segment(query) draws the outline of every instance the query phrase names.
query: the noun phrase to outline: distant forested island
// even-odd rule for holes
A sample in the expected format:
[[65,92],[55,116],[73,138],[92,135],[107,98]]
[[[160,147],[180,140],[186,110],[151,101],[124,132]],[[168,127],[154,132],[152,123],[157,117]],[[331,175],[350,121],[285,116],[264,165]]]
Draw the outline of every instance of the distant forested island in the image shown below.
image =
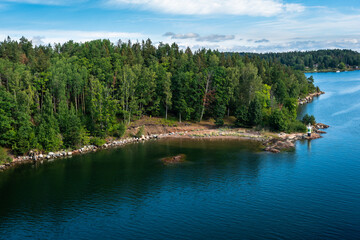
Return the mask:
[[[238,54],[229,55],[218,51],[203,49],[194,52],[189,49],[181,50],[177,44],[161,44],[154,46],[150,40],[135,43],[119,41],[116,45],[108,40],[98,40],[82,43],[71,41],[61,44],[35,46],[23,36],[18,42],[9,38],[0,43],[0,145],[16,154],[23,154],[34,148],[40,151],[53,151],[61,149],[70,149],[91,143],[95,144],[108,137],[121,137],[129,123],[144,116],[157,116],[178,121],[201,121],[205,119],[213,118],[218,126],[224,125],[223,119],[228,114],[236,117],[236,126],[258,126],[276,131],[296,131],[304,129],[304,124],[296,120],[297,103],[298,99],[316,91],[312,78],[307,79],[303,72],[285,65],[283,61],[274,61],[275,57],[266,58],[242,56]],[[311,58],[315,65],[317,55]],[[4,149],[0,148],[0,155],[4,155]],[[352,52],[343,51],[345,55]]]
[[[345,50],[335,49],[333,50],[302,51],[278,53],[239,53],[243,56],[256,57],[270,61],[278,61],[282,64],[293,67],[294,69],[304,71],[325,71],[348,70],[358,70],[360,65],[360,53],[350,50]],[[228,54],[234,54],[233,52]]]

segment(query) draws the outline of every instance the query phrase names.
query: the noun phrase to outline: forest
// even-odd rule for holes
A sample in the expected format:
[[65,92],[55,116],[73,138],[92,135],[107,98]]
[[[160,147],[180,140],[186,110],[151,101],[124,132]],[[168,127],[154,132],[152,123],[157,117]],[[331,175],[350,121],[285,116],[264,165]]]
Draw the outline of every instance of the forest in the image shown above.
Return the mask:
[[181,121],[199,121],[212,118],[218,126],[224,125],[224,117],[228,115],[236,116],[236,126],[247,127],[257,126],[275,131],[295,131],[304,130],[305,125],[296,120],[298,98],[320,89],[314,86],[312,78],[308,78],[301,72],[271,59],[263,59],[258,56],[242,56],[238,54],[227,55],[218,51],[203,49],[193,52],[188,48],[183,50],[176,44],[160,44],[156,46],[149,40],[134,43],[119,41],[115,44],[107,40],[97,40],[81,43],[71,41],[61,44],[35,46],[23,36],[18,42],[9,38],[0,43],[0,146],[11,150],[14,155],[24,154],[33,149],[40,151],[55,151],[61,149],[71,149],[111,137],[120,138],[130,122],[143,116],[171,118]]
[[276,60],[285,65],[290,66],[297,70],[305,71],[322,70],[350,70],[359,69],[360,63],[360,55],[358,52],[351,50],[345,50],[335,49],[333,50],[302,51],[289,52],[279,53],[263,53],[259,54],[251,53],[239,53],[242,55],[246,55],[250,57],[256,56],[262,59],[272,61]]

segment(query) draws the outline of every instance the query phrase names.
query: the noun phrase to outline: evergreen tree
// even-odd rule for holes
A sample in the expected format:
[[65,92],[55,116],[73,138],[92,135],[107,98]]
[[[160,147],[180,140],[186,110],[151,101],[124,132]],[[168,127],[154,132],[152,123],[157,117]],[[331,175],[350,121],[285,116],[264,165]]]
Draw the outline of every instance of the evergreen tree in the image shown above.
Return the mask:
[[62,137],[60,133],[57,120],[54,115],[53,110],[53,106],[50,93],[46,92],[44,99],[44,104],[42,108],[41,119],[37,128],[38,147],[46,151],[52,151],[59,150],[62,146]]

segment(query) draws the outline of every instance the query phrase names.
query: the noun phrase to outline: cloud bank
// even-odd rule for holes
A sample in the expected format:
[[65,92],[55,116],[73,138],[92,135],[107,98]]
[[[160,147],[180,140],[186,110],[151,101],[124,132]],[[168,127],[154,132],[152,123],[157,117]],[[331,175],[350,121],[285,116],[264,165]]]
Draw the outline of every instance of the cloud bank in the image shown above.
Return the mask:
[[260,16],[270,17],[271,16],[275,16],[279,14],[304,11],[305,7],[302,4],[286,3],[280,0],[206,0],[130,0],[108,0],[108,4],[111,6],[116,6],[122,8],[132,7],[133,8],[139,8],[143,10],[147,10],[170,14],[191,15],[208,15],[212,14],[219,15],[237,15]]
[[140,33],[118,32],[97,31],[93,31],[59,30],[23,30],[25,31],[17,30],[4,30],[0,29],[0,39],[6,39],[8,35],[13,39],[17,40],[24,36],[30,40],[32,40],[35,45],[46,44],[63,43],[68,41],[73,40],[77,42],[84,42],[99,39],[108,39],[115,43],[120,39],[125,40],[129,40],[134,41],[148,38]]
[[166,33],[162,35],[166,37],[171,37],[171,39],[194,39],[199,42],[221,42],[235,39],[235,36],[233,35],[223,35],[215,34],[204,36],[200,36],[199,34],[195,33],[177,34],[176,34],[172,32],[166,32]]

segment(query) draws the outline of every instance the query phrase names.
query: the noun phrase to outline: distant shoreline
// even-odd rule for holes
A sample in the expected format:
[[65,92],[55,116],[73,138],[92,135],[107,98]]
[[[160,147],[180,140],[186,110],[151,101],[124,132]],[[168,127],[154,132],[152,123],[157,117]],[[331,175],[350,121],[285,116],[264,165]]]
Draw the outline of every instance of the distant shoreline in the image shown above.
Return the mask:
[[345,70],[335,69],[327,69],[323,70],[318,70],[304,71],[304,73],[322,73],[335,72],[339,71],[342,72],[346,72],[359,71],[360,69],[349,69]]

